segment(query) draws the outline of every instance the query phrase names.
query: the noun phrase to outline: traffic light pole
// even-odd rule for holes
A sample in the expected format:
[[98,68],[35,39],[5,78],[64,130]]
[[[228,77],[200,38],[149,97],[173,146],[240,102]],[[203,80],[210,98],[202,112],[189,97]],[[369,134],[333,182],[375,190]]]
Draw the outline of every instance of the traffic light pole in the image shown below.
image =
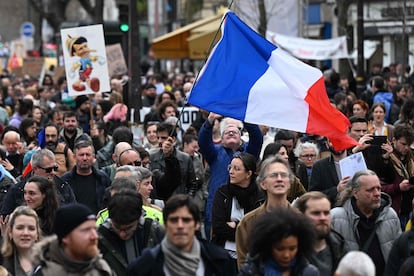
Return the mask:
[[135,123],[141,123],[139,112],[142,106],[141,95],[141,90],[140,88],[141,84],[140,51],[139,28],[137,7],[136,0],[129,0],[129,17],[128,21],[129,25],[128,38],[128,74],[130,78],[128,88],[128,100],[127,104],[129,109],[133,108],[135,109],[134,118]]

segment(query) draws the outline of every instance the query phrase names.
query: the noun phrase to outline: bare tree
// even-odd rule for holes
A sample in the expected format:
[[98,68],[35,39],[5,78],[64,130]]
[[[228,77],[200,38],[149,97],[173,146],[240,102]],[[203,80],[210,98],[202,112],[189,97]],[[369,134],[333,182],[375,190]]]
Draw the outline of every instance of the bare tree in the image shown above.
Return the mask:
[[[66,10],[71,0],[53,0],[49,1],[37,0],[28,0],[33,8],[41,17],[46,19],[55,32],[59,30],[61,23],[66,20]],[[78,0],[80,4],[83,8],[88,14],[94,23],[103,23],[103,0],[95,0],[95,5],[92,5],[92,0]]]

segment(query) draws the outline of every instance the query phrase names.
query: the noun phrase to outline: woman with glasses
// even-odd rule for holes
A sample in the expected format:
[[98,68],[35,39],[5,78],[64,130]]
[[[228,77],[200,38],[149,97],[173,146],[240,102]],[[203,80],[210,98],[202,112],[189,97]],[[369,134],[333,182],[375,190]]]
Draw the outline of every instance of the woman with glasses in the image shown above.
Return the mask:
[[27,206],[36,211],[40,221],[40,227],[44,235],[49,235],[53,234],[54,228],[53,222],[54,224],[55,215],[59,205],[55,188],[55,185],[46,178],[41,176],[33,176],[29,178],[24,187],[24,199]]
[[256,223],[249,236],[249,247],[248,262],[241,269],[240,275],[286,275],[320,276],[319,270],[308,262],[308,258],[313,254],[313,247],[316,237],[312,223],[303,215],[291,209],[283,208],[278,208],[263,215],[257,219]]
[[317,145],[313,143],[309,142],[305,142],[297,145],[294,151],[295,156],[298,157],[298,161],[296,164],[296,175],[304,186],[307,191],[308,189],[313,165],[319,158],[319,150]]
[[33,267],[31,262],[32,258],[32,250],[33,246],[41,237],[38,217],[35,211],[26,206],[21,206],[16,208],[14,212],[11,215],[5,231],[4,231],[2,248],[1,252],[4,258],[3,266],[7,269],[10,274],[8,275],[31,275]]
[[[288,155],[286,146],[285,146],[279,142],[275,142],[267,145],[264,151],[263,158],[263,160],[267,159],[267,158],[275,156],[276,154],[280,155],[283,159],[289,162],[289,155]],[[293,202],[294,200],[298,198],[302,195],[307,191],[299,178],[295,176],[293,176],[294,181],[293,182],[290,189],[287,197],[289,202]]]
[[237,259],[235,239],[236,229],[237,225],[246,214],[259,206],[264,200],[264,196],[258,188],[256,184],[256,160],[254,156],[248,153],[236,153],[228,167],[229,173],[229,179],[226,185],[221,186],[216,192],[213,203],[212,218],[212,241],[218,245],[224,247],[230,254],[233,259],[234,271],[236,271]]

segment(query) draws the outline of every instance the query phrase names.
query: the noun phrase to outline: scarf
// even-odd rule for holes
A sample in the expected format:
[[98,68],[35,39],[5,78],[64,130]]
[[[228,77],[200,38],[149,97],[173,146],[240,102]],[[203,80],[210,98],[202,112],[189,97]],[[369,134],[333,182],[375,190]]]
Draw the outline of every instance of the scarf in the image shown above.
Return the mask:
[[405,179],[407,179],[414,175],[414,161],[410,152],[407,155],[405,159],[406,160],[406,164],[404,164],[400,157],[397,153],[393,152],[395,153],[391,153],[390,158],[392,162],[394,168],[397,174]]
[[270,256],[264,264],[264,276],[282,276],[282,272],[293,268],[296,264],[296,258],[290,263],[288,267],[282,267],[271,257]]
[[168,271],[172,276],[181,275],[186,276],[184,275],[192,276],[196,275],[196,272],[198,268],[201,257],[201,252],[200,245],[199,241],[195,238],[194,239],[192,248],[190,252],[184,252],[171,243],[165,236],[161,243],[161,249],[165,257],[165,265]]
[[251,181],[248,187],[244,188],[234,184],[228,184],[230,196],[232,197],[236,197],[237,200],[240,205],[244,210],[245,214],[250,211],[256,208],[255,204],[257,199],[257,194],[258,188],[256,184]]

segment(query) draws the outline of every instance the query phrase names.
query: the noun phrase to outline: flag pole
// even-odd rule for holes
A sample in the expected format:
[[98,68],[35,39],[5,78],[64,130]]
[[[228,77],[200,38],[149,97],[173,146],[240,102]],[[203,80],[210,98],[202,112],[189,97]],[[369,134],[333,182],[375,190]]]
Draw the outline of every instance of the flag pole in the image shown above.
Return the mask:
[[[214,42],[215,42],[218,36],[218,34],[221,28],[225,18],[227,15],[225,14],[221,20],[220,24],[209,46],[206,56],[197,73],[194,79],[194,81],[189,92],[191,93],[195,83],[197,82],[200,72],[202,68],[206,63],[210,54],[211,51],[214,46]],[[188,96],[184,95],[184,104],[181,108],[178,115],[178,119],[170,135],[171,136],[174,130],[179,126],[184,109],[187,103],[187,97]],[[226,10],[230,10],[234,0],[232,0],[229,4]]]

